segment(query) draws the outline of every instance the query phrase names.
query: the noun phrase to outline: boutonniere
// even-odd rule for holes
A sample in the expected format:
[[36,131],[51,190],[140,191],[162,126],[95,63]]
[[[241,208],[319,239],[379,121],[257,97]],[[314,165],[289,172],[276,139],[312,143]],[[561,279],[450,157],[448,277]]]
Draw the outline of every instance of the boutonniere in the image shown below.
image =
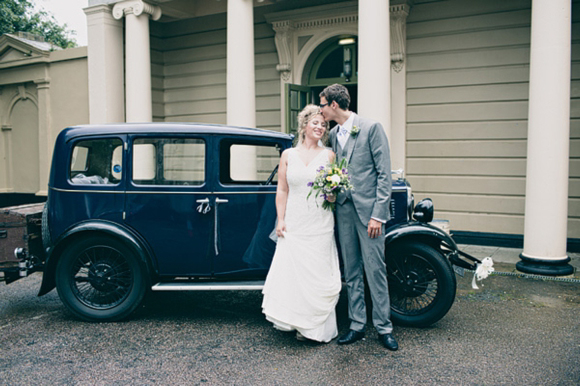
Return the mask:
[[353,125],[352,130],[351,128],[350,134],[353,138],[357,136],[357,135],[360,131],[360,127],[359,129],[356,125]]

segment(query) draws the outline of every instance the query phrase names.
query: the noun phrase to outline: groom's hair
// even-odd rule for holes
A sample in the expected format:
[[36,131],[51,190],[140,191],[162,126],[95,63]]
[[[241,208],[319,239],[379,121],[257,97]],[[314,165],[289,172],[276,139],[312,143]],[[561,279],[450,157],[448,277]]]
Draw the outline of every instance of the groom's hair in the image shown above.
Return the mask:
[[350,96],[348,91],[346,87],[342,85],[338,84],[334,84],[325,88],[319,95],[319,97],[325,97],[329,104],[336,101],[340,108],[344,110],[348,110],[350,103]]

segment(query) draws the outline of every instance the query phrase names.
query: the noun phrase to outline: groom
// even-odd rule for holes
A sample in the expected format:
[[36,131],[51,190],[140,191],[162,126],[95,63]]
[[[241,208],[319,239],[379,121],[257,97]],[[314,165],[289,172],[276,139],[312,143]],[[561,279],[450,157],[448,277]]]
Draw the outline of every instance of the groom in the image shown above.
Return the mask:
[[393,327],[390,318],[390,303],[384,258],[385,224],[390,219],[389,202],[391,194],[391,172],[389,146],[386,135],[380,123],[365,119],[348,110],[350,102],[348,90],[343,85],[335,84],[325,88],[320,94],[320,109],[326,121],[333,120],[339,124],[330,131],[329,139],[338,161],[346,159],[353,189],[340,193],[336,199],[337,205],[336,211],[339,241],[342,252],[349,303],[349,317],[351,321],[349,332],[338,340],[338,344],[351,344],[363,338],[365,334],[366,316],[364,281],[365,273],[370,290],[373,307],[373,323],[378,332],[381,343],[388,349],[394,351],[398,349],[398,345],[392,334]]

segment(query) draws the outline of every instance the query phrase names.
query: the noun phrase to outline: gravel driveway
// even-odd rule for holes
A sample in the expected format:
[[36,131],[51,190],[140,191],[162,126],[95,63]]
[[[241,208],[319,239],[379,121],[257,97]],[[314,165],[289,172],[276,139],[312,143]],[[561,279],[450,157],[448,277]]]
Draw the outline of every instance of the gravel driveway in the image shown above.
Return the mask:
[[[580,284],[496,276],[489,277],[480,291],[470,290],[470,277],[460,279],[457,299],[448,315],[432,327],[425,329],[394,327],[401,349],[393,354],[380,346],[375,330],[370,326],[366,339],[349,346],[297,342],[292,334],[277,332],[265,321],[261,312],[261,294],[257,292],[152,293],[143,306],[128,322],[102,324],[79,322],[67,313],[55,291],[41,298],[36,297],[41,277],[37,274],[9,285],[0,284],[0,385],[54,385],[199,384],[274,385],[307,384],[326,385],[395,383],[399,385],[430,384],[551,384],[574,385],[580,383]],[[338,308],[339,328],[343,333],[348,327],[345,295],[343,291]]]

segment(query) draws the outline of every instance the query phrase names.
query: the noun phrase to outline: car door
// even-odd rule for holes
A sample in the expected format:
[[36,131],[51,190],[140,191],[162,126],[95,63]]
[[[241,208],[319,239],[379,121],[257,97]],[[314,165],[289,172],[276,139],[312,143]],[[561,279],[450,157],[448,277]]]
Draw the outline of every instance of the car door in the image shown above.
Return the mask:
[[211,137],[199,135],[176,135],[170,136],[149,135],[131,137],[129,147],[129,158],[131,162],[130,177],[126,194],[126,224],[138,232],[152,249],[160,274],[166,276],[210,276],[212,272],[212,232],[213,218],[209,204],[211,189],[211,182],[208,177],[212,174],[212,164],[210,155]]
[[217,139],[215,144],[219,158],[214,200],[215,204],[216,234],[214,241],[214,259],[213,268],[216,276],[256,278],[264,277],[269,269],[275,249],[274,232],[276,219],[275,198],[277,182],[277,168],[284,143],[268,138],[259,138],[226,136]]

